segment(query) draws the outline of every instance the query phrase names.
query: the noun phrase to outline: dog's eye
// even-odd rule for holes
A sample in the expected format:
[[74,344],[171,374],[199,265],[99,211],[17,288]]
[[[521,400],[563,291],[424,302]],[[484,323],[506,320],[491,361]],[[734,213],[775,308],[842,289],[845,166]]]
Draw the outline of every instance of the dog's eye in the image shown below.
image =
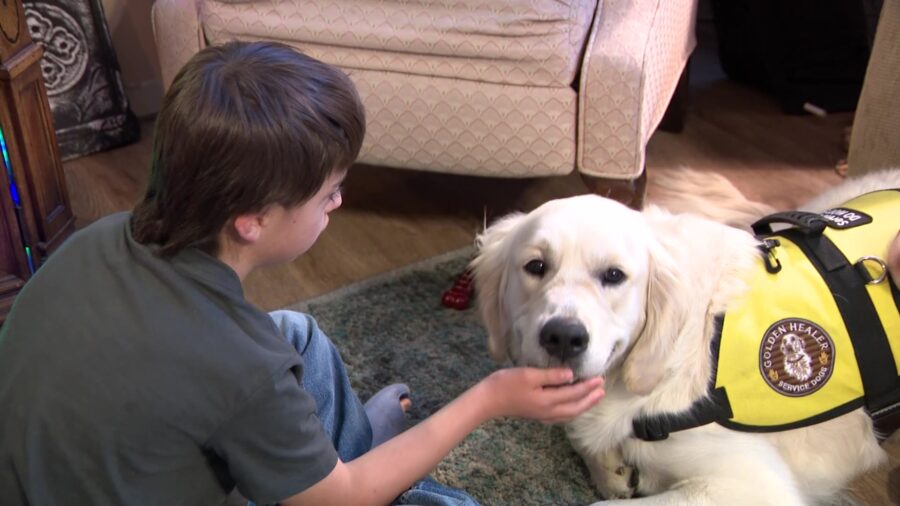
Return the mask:
[[543,261],[538,259],[535,259],[530,261],[524,266],[524,270],[530,274],[539,277],[543,277],[546,271],[546,265]]
[[617,268],[609,268],[603,273],[602,277],[602,281],[604,285],[615,285],[619,284],[624,281],[626,277],[624,272]]

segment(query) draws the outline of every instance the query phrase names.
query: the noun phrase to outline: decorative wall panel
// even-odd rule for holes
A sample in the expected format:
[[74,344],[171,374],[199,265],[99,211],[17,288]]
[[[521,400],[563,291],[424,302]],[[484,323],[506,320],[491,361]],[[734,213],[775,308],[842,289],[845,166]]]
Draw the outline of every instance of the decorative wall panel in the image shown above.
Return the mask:
[[41,65],[62,159],[69,159],[107,149],[137,140],[140,132],[138,122],[129,106],[120,77],[119,67],[112,45],[100,0],[44,0],[24,2],[28,28],[31,38],[44,47]]

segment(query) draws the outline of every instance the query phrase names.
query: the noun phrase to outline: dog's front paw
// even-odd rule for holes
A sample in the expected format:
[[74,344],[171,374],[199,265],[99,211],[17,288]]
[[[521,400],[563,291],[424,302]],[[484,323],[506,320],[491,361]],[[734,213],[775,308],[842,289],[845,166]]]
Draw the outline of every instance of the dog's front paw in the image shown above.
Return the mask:
[[612,449],[597,457],[591,459],[587,462],[591,475],[593,483],[598,493],[605,499],[627,499],[633,496],[638,486],[639,480],[638,469],[626,464],[618,448]]
[[595,477],[594,482],[600,494],[606,499],[627,499],[632,497],[635,493],[637,489],[639,481],[639,474],[637,468],[624,464],[617,467],[611,472],[606,472],[602,478]]

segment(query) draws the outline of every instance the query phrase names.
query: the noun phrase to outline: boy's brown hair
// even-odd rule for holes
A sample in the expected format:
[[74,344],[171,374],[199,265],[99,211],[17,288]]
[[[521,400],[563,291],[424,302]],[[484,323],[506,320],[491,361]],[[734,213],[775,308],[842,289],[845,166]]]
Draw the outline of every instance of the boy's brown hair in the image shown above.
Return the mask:
[[264,42],[231,42],[201,50],[178,72],[165,98],[156,121],[149,183],[142,201],[133,209],[132,234],[139,243],[160,245],[159,254],[166,257],[192,246],[214,255],[218,252],[218,235],[230,218],[243,214],[261,211],[272,203],[287,207],[301,204],[318,192],[331,173],[348,169],[357,157],[365,134],[364,108],[350,79],[341,70],[302,54],[284,44]]

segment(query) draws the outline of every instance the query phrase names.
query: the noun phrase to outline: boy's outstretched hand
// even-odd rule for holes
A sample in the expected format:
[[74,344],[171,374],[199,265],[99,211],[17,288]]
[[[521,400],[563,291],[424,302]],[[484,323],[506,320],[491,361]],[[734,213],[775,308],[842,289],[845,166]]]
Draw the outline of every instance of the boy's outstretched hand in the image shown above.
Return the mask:
[[545,423],[557,423],[569,421],[595,405],[604,397],[603,377],[595,377],[572,384],[573,372],[565,368],[544,369],[524,367],[515,367],[496,371],[482,381],[481,386],[485,388],[491,408],[490,417],[514,416],[532,419]]
[[499,370],[485,378],[427,419],[349,463],[339,462],[328,477],[282,504],[336,504],[387,504],[420,477],[426,474],[476,427],[489,419],[510,416],[527,418],[549,423],[569,421],[595,405],[604,395],[602,378],[598,377],[571,384],[573,373],[568,368],[546,369],[520,367]]

